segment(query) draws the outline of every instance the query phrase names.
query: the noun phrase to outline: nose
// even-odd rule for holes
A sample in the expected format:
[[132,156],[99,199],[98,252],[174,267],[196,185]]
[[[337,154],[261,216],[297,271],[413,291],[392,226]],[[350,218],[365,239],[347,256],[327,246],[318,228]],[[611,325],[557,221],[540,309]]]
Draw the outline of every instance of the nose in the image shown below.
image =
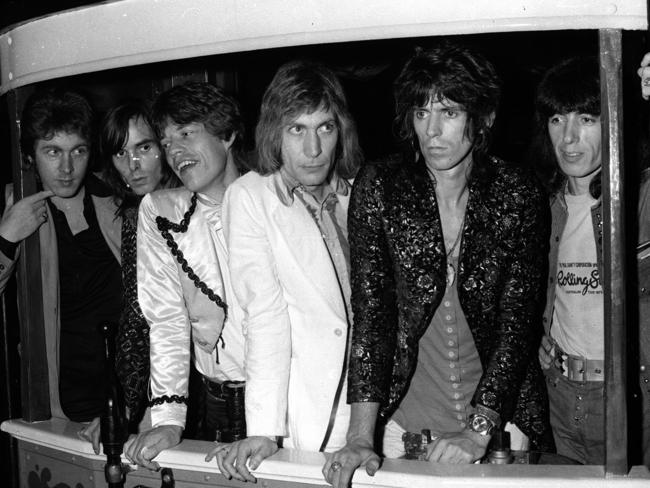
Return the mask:
[[62,158],[61,162],[60,171],[66,174],[70,174],[73,172],[74,166],[74,160],[72,154],[68,154]]
[[129,152],[129,167],[132,172],[136,171],[140,166],[140,157],[134,154],[133,152]]
[[567,118],[567,122],[564,128],[563,139],[564,144],[570,144],[575,142],[579,139],[578,122],[574,117],[571,116]]
[[441,135],[441,128],[440,119],[437,113],[432,113],[428,120],[427,126],[427,130],[426,132],[429,137],[435,137]]
[[313,158],[317,157],[321,152],[321,144],[320,137],[316,131],[308,131],[308,132],[303,143],[304,147],[303,149],[306,156]]

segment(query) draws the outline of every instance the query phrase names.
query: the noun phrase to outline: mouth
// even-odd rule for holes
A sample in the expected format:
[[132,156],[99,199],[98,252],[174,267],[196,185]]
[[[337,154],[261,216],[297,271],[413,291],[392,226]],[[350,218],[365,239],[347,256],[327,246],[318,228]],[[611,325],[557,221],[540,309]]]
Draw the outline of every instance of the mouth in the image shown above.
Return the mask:
[[583,153],[579,152],[563,151],[561,153],[563,158],[568,161],[570,161],[577,160],[581,158]]
[[189,168],[199,163],[198,162],[197,160],[185,159],[175,163],[175,167],[176,171],[180,173]]

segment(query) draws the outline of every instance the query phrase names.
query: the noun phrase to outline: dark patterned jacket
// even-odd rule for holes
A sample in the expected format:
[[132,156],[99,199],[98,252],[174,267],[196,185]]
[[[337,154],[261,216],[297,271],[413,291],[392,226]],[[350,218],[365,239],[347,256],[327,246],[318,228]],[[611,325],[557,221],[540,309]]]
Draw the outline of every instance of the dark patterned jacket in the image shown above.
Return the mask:
[[[553,443],[548,422],[548,403],[542,374],[537,359],[537,349],[541,335],[541,310],[544,298],[549,228],[548,199],[524,170],[510,167],[496,158],[489,158],[479,173],[476,169],[469,184],[469,195],[462,238],[457,286],[461,303],[484,369],[471,404],[481,404],[499,413],[504,422],[512,420],[530,438],[533,449],[553,450]],[[393,163],[367,165],[355,180],[349,212],[349,234],[351,246],[353,329],[348,390],[348,402],[380,402],[380,416],[387,420],[405,395],[417,364],[418,344],[442,299],[446,284],[446,256],[434,186],[423,164]]]

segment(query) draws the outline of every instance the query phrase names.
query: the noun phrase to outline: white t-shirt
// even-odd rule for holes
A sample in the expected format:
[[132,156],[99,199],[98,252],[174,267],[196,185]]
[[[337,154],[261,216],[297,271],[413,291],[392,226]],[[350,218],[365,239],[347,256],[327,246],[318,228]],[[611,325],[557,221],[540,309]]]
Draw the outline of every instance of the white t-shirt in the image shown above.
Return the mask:
[[575,196],[567,193],[566,198],[568,217],[559,245],[558,261],[557,265],[555,297],[551,335],[565,353],[592,359],[604,359],[604,309],[602,284],[597,265],[597,251],[594,235],[591,213],[591,208],[596,202],[589,193]]

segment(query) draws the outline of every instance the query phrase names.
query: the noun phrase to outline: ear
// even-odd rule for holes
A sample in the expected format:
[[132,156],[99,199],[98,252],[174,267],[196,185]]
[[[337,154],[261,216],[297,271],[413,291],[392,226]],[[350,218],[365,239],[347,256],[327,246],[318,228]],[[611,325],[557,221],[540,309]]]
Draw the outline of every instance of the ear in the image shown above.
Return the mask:
[[236,138],[237,133],[233,131],[229,140],[222,140],[222,142],[226,151],[229,151],[233,144]]

